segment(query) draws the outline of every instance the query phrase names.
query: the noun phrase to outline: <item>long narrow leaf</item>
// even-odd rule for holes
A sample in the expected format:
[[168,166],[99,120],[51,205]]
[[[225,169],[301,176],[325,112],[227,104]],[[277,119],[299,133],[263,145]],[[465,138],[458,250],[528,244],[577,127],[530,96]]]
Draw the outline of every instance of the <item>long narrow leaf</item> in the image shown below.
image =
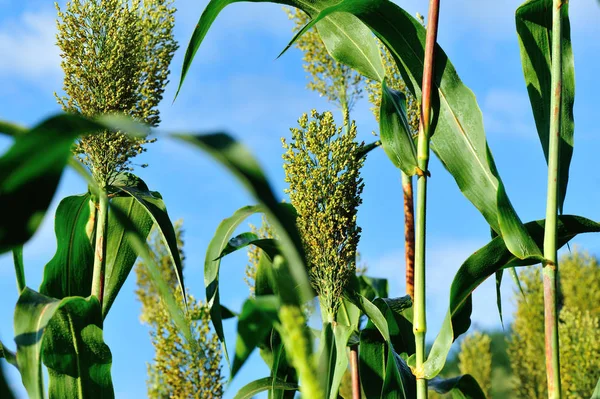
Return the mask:
[[55,220],[55,232],[57,243],[57,249],[55,255],[46,265],[44,269],[44,276],[40,289],[40,293],[47,296],[60,299],[70,296],[77,296],[86,297],[90,295],[94,260],[93,238],[95,222],[95,206],[88,193],[87,194],[66,197],[60,203],[56,211]]
[[[466,260],[459,269],[455,276],[451,286],[450,303],[449,309],[439,333],[435,340],[428,359],[425,363],[425,377],[431,379],[438,375],[444,365],[453,340],[466,331],[469,327],[471,322],[470,318],[472,307],[472,292],[486,279],[499,270],[510,267],[519,266],[526,266],[536,264],[535,260],[520,260],[509,251],[501,237],[496,237],[485,246],[477,251]],[[559,217],[557,237],[557,243],[560,248],[578,234],[593,232],[600,232],[600,224],[585,218],[576,216],[565,215]],[[543,240],[545,220],[539,220],[525,224],[526,228],[537,243],[541,244]]]
[[382,83],[382,89],[380,111],[380,133],[382,146],[386,154],[393,164],[409,176],[415,175],[418,171],[417,162],[417,153],[415,144],[413,140],[406,113],[406,96],[400,91],[394,90],[388,87],[385,78]]
[[239,390],[234,399],[250,399],[254,397],[259,393],[266,391],[270,389],[289,390],[298,390],[299,388],[296,383],[287,382],[279,380],[274,380],[270,377],[266,377],[261,379],[250,382]]
[[114,214],[114,209],[119,209],[132,223],[140,233],[140,238],[146,240],[153,224],[152,219],[144,207],[133,197],[128,195],[115,197],[110,200],[110,209],[108,217],[106,263],[105,290],[103,304],[103,317],[106,318],[110,309],[133,267],[138,255],[129,241],[124,227],[119,223]]
[[124,228],[128,239],[135,252],[142,258],[154,285],[158,292],[165,306],[167,311],[177,327],[186,340],[195,351],[202,351],[193,337],[191,325],[189,320],[185,315],[178,302],[169,284],[164,278],[161,268],[157,264],[153,257],[145,240],[144,235],[131,220],[128,219],[126,214],[122,212],[119,208],[110,208],[117,220]]
[[440,394],[450,394],[453,399],[486,399],[485,395],[478,383],[472,376],[468,374],[445,380],[437,377],[430,381],[429,382],[429,388],[434,390]]
[[[526,84],[538,133],[546,159],[548,159],[549,131],[549,122],[551,118],[550,100],[552,96],[551,83],[551,72],[552,56],[551,51],[552,29],[552,0],[527,0],[516,10],[516,26],[519,40],[522,65]],[[566,196],[570,164],[573,151],[574,118],[573,113],[575,90],[574,58],[571,45],[570,26],[568,11],[569,3],[565,2],[561,5],[562,31],[562,75],[560,118],[560,130],[559,201],[559,209],[562,214],[564,201]]]
[[[17,346],[16,356],[24,385],[30,398],[39,399],[44,398],[43,377],[41,368],[42,358],[49,361],[49,368],[63,377],[63,386],[75,384],[81,386],[72,392],[79,392],[79,389],[105,397],[112,398],[112,384],[110,380],[110,367],[111,357],[110,352],[102,340],[102,332],[99,328],[100,306],[95,298],[70,297],[60,300],[47,297],[26,287],[21,294],[17,303],[14,317],[15,339]],[[87,321],[73,323],[65,330],[50,332],[53,338],[46,340],[48,329],[58,328],[53,319],[57,313],[66,312],[72,315],[78,313],[83,317],[96,317],[95,328]],[[85,345],[92,345],[95,350],[86,352],[82,347],[80,353],[69,352],[77,348],[72,347],[74,340],[85,340]],[[76,396],[59,394],[52,397],[78,397]],[[64,340],[60,345],[58,339]],[[54,347],[55,343],[61,347]]]
[[[301,303],[306,303],[312,299],[313,292],[309,283],[305,267],[305,258],[301,240],[295,222],[295,216],[290,214],[289,210],[277,200],[259,164],[245,147],[226,134],[211,134],[209,135],[175,135],[174,137],[187,142],[207,152],[216,160],[228,168],[248,190],[264,208],[265,213],[274,227],[278,235],[282,253],[286,259]],[[211,296],[207,296],[207,300],[211,301]],[[223,248],[219,249],[218,257]]]
[[[334,15],[321,22],[317,28],[329,53],[371,79],[382,80],[385,74],[379,54],[379,48],[370,31],[357,19],[351,15]],[[219,14],[226,6],[244,0],[211,0],[203,12],[189,42],[183,62],[182,73],[177,93],[179,92],[193,60],[208,31]],[[336,0],[315,0],[310,2],[301,0],[262,0],[264,2],[270,2],[299,8],[314,18],[322,10],[336,3]],[[261,0],[254,0],[259,3]]]
[[[482,115],[474,95],[462,82],[453,66],[442,49],[436,46],[436,65],[442,66],[435,71],[434,84],[438,89],[434,94],[432,105],[433,111],[431,147],[447,170],[451,173],[462,192],[482,214],[491,227],[502,236],[511,252],[521,259],[533,257],[541,261],[541,252],[528,234],[509,200],[497,171],[485,137]],[[420,98],[424,58],[425,30],[421,23],[395,4],[387,0],[344,0],[324,10],[297,34],[294,40],[324,18],[341,13],[349,13],[357,17],[369,27],[389,49],[409,90],[416,98]]]
[[17,136],[12,146],[0,159],[0,209],[8,210],[0,220],[0,253],[3,253],[18,245],[24,244],[38,229],[54,195],[64,168],[71,154],[72,143],[80,135],[98,130],[103,126],[79,116],[73,115],[61,114],[48,119],[26,132]]
[[254,350],[259,345],[269,336],[279,316],[277,316],[280,303],[276,297],[261,296],[256,298],[248,299],[244,304],[238,319],[237,339],[233,364],[230,376],[231,381]]
[[138,186],[134,187],[123,187],[119,186],[118,189],[134,198],[141,207],[145,210],[157,229],[164,244],[168,251],[178,281],[178,285],[181,292],[184,303],[186,303],[186,294],[183,276],[183,267],[181,261],[177,244],[177,240],[174,228],[167,211],[166,206],[159,193],[140,189]]
[[17,285],[19,292],[20,293],[26,286],[25,270],[23,258],[23,246],[21,245],[13,248],[13,262],[14,262]]

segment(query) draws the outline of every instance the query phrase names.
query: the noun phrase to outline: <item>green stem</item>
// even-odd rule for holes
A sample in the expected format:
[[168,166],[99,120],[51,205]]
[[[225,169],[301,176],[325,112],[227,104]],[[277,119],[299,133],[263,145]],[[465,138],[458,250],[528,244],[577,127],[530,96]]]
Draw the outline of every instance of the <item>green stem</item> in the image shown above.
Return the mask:
[[414,307],[414,322],[413,327],[416,343],[416,368],[415,372],[417,380],[417,399],[427,399],[427,381],[424,375],[424,364],[426,360],[425,346],[426,328],[426,296],[425,263],[426,219],[426,206],[430,132],[431,106],[431,95],[433,83],[434,58],[439,16],[439,0],[430,0],[426,39],[424,66],[422,86],[422,99],[417,151],[418,166],[420,171],[417,181],[417,201],[415,237]]
[[561,397],[558,320],[557,307],[557,275],[558,271],[557,254],[557,245],[556,241],[559,186],[559,170],[560,148],[559,144],[560,132],[560,114],[562,78],[561,7],[564,0],[553,0],[552,29],[552,54],[550,122],[548,161],[548,182],[544,244],[544,255],[545,261],[543,271],[544,298],[545,339],[546,368],[547,372],[548,398],[556,399]]
[[17,284],[18,289],[20,294],[24,290],[26,286],[26,282],[23,263],[23,246],[20,246],[13,248],[13,258],[15,269]]
[[96,241],[94,259],[94,264],[91,294],[97,297],[102,307],[104,289],[104,284],[106,261],[106,239],[108,216],[108,198],[105,192],[101,190],[99,194],[99,197],[97,205],[96,236]]

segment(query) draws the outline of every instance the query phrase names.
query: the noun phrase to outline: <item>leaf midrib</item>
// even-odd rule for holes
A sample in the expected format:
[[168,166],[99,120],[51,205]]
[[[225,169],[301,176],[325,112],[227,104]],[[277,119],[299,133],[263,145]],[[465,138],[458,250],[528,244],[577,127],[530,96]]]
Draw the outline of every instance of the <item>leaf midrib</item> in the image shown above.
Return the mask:
[[[492,185],[496,190],[498,187],[498,182],[491,178],[490,174],[481,161],[475,150],[471,141],[466,134],[464,129],[462,125],[456,116],[446,97],[442,88],[436,84],[435,85],[437,88],[441,98],[443,99],[453,118],[457,125],[463,139],[467,142],[469,150],[473,153],[479,164],[482,168],[487,179]],[[420,59],[416,53],[413,48],[406,40],[399,29],[394,25],[390,24],[385,16],[379,12],[380,17],[385,21],[393,28],[413,54],[419,63],[423,65],[424,62]],[[395,50],[394,52],[398,58],[401,58]],[[460,83],[464,86],[462,82]]]

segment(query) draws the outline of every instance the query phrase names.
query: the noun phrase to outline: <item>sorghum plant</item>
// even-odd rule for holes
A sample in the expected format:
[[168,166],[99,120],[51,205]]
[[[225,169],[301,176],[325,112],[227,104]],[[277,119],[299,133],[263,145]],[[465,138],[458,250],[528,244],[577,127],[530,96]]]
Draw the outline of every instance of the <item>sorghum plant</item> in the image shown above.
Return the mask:
[[309,275],[330,322],[333,322],[345,288],[351,276],[355,274],[356,264],[356,252],[361,230],[356,224],[357,208],[361,202],[360,196],[364,186],[360,177],[360,169],[364,162],[360,154],[362,146],[356,142],[356,128],[353,123],[346,132],[335,124],[332,114],[328,112],[320,114],[313,110],[310,117],[305,113],[299,120],[299,128],[292,129],[292,138],[290,144],[283,140],[285,151],[284,158],[285,181],[290,185],[286,192],[298,214],[297,224],[306,250]]
[[[155,353],[152,364],[148,364],[148,397],[152,399],[169,398],[197,398],[218,399],[222,397],[224,388],[221,373],[221,365],[222,357],[218,337],[211,332],[208,307],[188,293],[187,298],[188,312],[186,316],[192,328],[193,338],[197,344],[197,349],[186,341],[165,308],[148,272],[148,269],[141,260],[135,267],[138,288],[136,294],[142,305],[141,320],[151,328],[151,338]],[[168,249],[157,232],[153,231],[150,238],[153,257],[160,268],[165,280],[177,295],[180,306],[184,306],[182,297],[177,291],[177,277],[173,270]],[[183,261],[182,222],[175,222],[175,228],[180,256]]]

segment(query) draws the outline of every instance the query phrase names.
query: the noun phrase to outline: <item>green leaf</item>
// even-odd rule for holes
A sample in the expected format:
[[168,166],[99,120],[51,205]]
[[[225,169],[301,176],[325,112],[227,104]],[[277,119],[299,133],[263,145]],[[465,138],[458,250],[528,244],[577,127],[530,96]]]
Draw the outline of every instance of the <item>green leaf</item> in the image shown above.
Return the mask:
[[40,293],[50,297],[60,299],[70,296],[77,296],[86,297],[90,295],[93,271],[94,256],[93,237],[95,230],[95,215],[96,211],[94,203],[90,197],[90,193],[66,197],[60,203],[56,211],[55,220],[55,232],[57,243],[57,249],[55,255],[46,265],[44,269],[44,277],[40,287]]
[[237,339],[236,344],[234,361],[230,375],[230,380],[232,380],[254,350],[258,346],[268,337],[272,330],[274,325],[278,320],[278,310],[280,306],[280,302],[276,296],[262,296],[246,300],[238,317]]
[[[303,303],[310,301],[314,295],[307,276],[304,253],[301,240],[295,222],[296,214],[290,212],[290,208],[282,205],[276,198],[259,164],[245,147],[228,135],[220,133],[205,135],[174,135],[175,138],[185,141],[205,151],[217,161],[229,169],[256,199],[263,206],[263,210],[276,231],[281,251],[288,263],[295,292],[299,293],[296,301]],[[209,263],[220,255],[231,235],[221,234],[232,227],[238,226],[235,221],[230,221],[226,224],[220,226],[209,247],[205,264],[205,285],[207,289],[207,299],[209,306],[214,306],[218,293],[218,264]],[[213,320],[218,335],[222,338],[222,332],[217,331],[221,320]]]
[[268,238],[261,239],[256,234],[249,232],[244,232],[230,239],[226,246],[219,257],[222,258],[236,251],[251,245],[256,246],[264,251],[270,259],[273,259],[275,255],[279,253],[276,239]]
[[221,255],[227,246],[231,237],[238,226],[251,215],[262,211],[261,206],[247,206],[239,209],[230,217],[223,220],[219,225],[213,237],[210,242],[206,251],[204,267],[204,279],[206,292],[207,304],[210,310],[211,320],[223,348],[223,352],[228,363],[230,362],[223,328],[220,304],[219,277],[221,259]]
[[390,335],[390,341],[393,346],[394,350],[397,354],[405,354],[409,356],[415,353],[415,340],[412,321],[413,317],[412,312],[412,300],[410,296],[406,296],[399,298],[378,298],[373,302],[380,310],[386,319]]
[[111,370],[112,356],[110,350],[103,340],[101,305],[94,296],[87,299],[79,298],[70,300],[58,309],[46,327],[43,338],[42,355],[44,365],[48,368],[49,382],[49,398],[114,398],[111,376]]
[[486,399],[486,396],[477,382],[471,375],[468,374],[448,379],[435,378],[428,382],[429,388],[434,390],[440,394],[450,394],[453,399]]
[[[538,133],[546,159],[548,161],[548,152],[551,112],[550,103],[552,95],[551,82],[551,69],[552,11],[553,5],[552,0],[526,0],[516,11],[516,26],[519,40],[522,65],[526,84]],[[567,188],[570,162],[572,157],[574,140],[574,119],[573,112],[575,89],[574,59],[571,45],[570,26],[568,11],[568,2],[564,2],[561,6],[562,30],[562,74],[560,120],[560,126],[559,197],[559,209],[562,214]]]
[[23,256],[23,246],[21,245],[13,248],[13,262],[15,267],[15,271],[17,283],[17,288],[18,286],[19,293],[25,288],[26,284]]
[[406,96],[400,91],[392,89],[387,86],[385,78],[382,83],[382,87],[380,111],[380,134],[382,146],[388,157],[396,167],[402,170],[406,175],[411,176],[416,175],[418,170],[417,161],[417,152],[406,114]]
[[[0,254],[28,241],[38,229],[54,195],[63,170],[71,154],[71,145],[76,138],[84,133],[96,131],[103,126],[76,115],[60,114],[47,119],[25,133],[17,135],[12,146],[0,159],[0,209],[8,210],[0,220]],[[0,123],[0,129],[6,131],[10,124]]]
[[331,398],[332,394],[337,399],[337,389],[334,393],[333,379],[337,361],[337,357],[335,341],[332,324],[329,322],[324,322],[322,327],[320,340],[319,341],[319,349],[317,353],[318,359],[318,372],[321,386],[323,387],[324,392],[328,392],[327,397]]
[[378,398],[393,399],[400,398],[404,399],[413,397],[415,381],[409,369],[404,365],[402,360],[395,353],[391,345],[385,340],[377,329],[376,330],[371,323],[360,333],[359,356],[359,364],[361,385],[367,398]]
[[[146,211],[161,237],[163,242],[169,253],[171,259],[172,265],[175,269],[175,273],[184,303],[186,303],[186,294],[183,276],[183,268],[180,257],[176,234],[172,223],[167,212],[166,206],[161,196],[158,192],[151,192],[140,188],[141,180],[136,187],[115,187],[120,191],[129,195]],[[142,233],[140,237],[146,239],[148,232],[144,238],[143,234],[147,225],[140,219],[135,220],[143,227],[136,229]]]
[[[377,44],[368,28],[352,15],[334,15],[320,22],[317,28],[329,53],[335,58],[340,60],[371,79],[381,81],[385,74],[383,66],[381,62],[379,49]],[[203,40],[219,13],[227,6],[243,0],[211,0],[203,12],[189,42],[183,62],[182,73],[177,93],[179,92],[193,60]],[[262,0],[263,1],[292,6],[301,9],[313,18],[322,10],[336,3],[336,0],[317,0],[308,2],[300,0],[276,0],[272,1]],[[255,2],[261,2],[261,0],[255,0]]]
[[[440,67],[435,69],[434,84],[439,90],[433,92],[432,107],[433,115],[431,128],[434,133],[431,138],[431,148],[454,178],[463,193],[482,214],[491,227],[503,237],[512,253],[521,258],[534,257],[541,261],[541,252],[528,234],[511,204],[507,196],[486,141],[482,115],[474,95],[462,82],[453,66],[442,49],[436,45],[436,64]],[[298,33],[297,37],[324,18],[341,13],[349,13],[354,15],[371,28],[373,32],[389,49],[409,90],[416,98],[420,98],[424,58],[425,30],[421,23],[395,4],[386,0],[344,0],[324,10]]]
[[1,342],[0,343],[0,358],[4,358],[7,362],[18,369],[18,363],[16,357],[16,353],[15,353],[8,348]]
[[600,377],[599,379],[594,390],[590,399],[600,399]]
[[11,390],[8,384],[4,375],[3,368],[3,366],[0,361],[0,396],[4,399],[14,399],[14,395]]
[[348,351],[347,349],[349,340],[354,331],[351,327],[338,323],[333,328],[335,343],[335,360],[331,385],[330,384],[329,397],[331,399],[338,399],[338,392],[344,375],[348,369]]
[[[449,309],[440,331],[437,336],[427,360],[424,365],[424,371],[426,379],[432,379],[442,370],[452,343],[458,336],[467,331],[470,325],[470,316],[472,308],[472,292],[486,279],[501,269],[517,266],[528,266],[538,263],[532,259],[520,260],[509,251],[501,237],[496,237],[469,257],[461,266],[454,277],[451,288]],[[593,232],[600,232],[600,224],[579,216],[564,215],[559,217],[557,233],[557,246],[561,247],[578,234]],[[538,220],[525,225],[530,234],[540,246],[543,241],[545,220]]]
[[259,393],[266,391],[272,388],[282,390],[298,390],[299,388],[296,383],[282,381],[280,380],[275,380],[270,377],[266,377],[261,379],[253,381],[241,388],[233,399],[250,399]]
[[140,238],[146,241],[153,224],[153,220],[143,205],[133,197],[128,195],[114,196],[110,201],[110,208],[108,216],[106,263],[105,286],[103,305],[103,317],[105,319],[120,290],[129,275],[138,256],[132,245],[127,238],[126,230],[118,221],[114,214],[114,209],[119,209],[131,222],[140,233]]
[[[30,398],[37,399],[43,399],[43,376],[41,368],[42,352],[44,353],[44,362],[50,355],[50,364],[57,367],[57,370],[65,370],[60,367],[76,364],[80,361],[80,367],[69,370],[71,377],[85,379],[89,377],[92,381],[85,381],[87,391],[88,384],[108,397],[112,397],[112,386],[110,382],[110,352],[101,340],[101,333],[85,321],[79,320],[71,325],[78,337],[73,337],[73,330],[69,329],[66,334],[71,334],[70,338],[73,343],[85,335],[86,345],[92,345],[93,353],[86,352],[86,359],[79,357],[72,351],[73,347],[69,345],[61,345],[57,349],[46,337],[49,326],[54,323],[53,318],[58,312],[65,312],[79,311],[87,315],[97,312],[96,316],[100,317],[100,306],[96,299],[92,298],[70,297],[59,300],[42,295],[26,287],[21,294],[17,303],[14,316],[15,340],[17,347],[17,360],[21,374],[21,378]],[[54,337],[57,332],[53,330],[59,325],[52,325]],[[55,354],[61,358],[56,362]],[[58,315],[57,321],[65,316]],[[82,346],[82,355],[84,351]],[[46,349],[49,344],[50,348]]]
[[385,340],[387,342],[391,342],[391,339],[387,320],[379,308],[369,300],[363,296],[354,291],[347,289],[344,293],[344,297],[364,313],[368,318],[370,323],[372,323],[379,331]]
[[382,298],[388,297],[389,285],[387,279],[381,278],[375,278],[366,276],[357,276],[358,290],[359,293],[364,296],[368,299],[372,301],[377,297]]
[[504,269],[502,269],[495,272],[496,282],[496,295],[497,307],[502,327],[504,328],[503,317],[502,312],[501,291],[501,285],[503,274]]
[[[143,233],[127,216],[121,209],[116,207],[109,210],[113,212],[116,221],[122,225],[125,231],[126,238],[136,253],[143,259],[144,263],[152,282],[160,296],[165,307],[169,315],[183,336],[194,351],[202,351],[202,349],[193,335],[190,321],[185,315],[180,306],[179,302],[175,296],[171,287],[170,282],[166,280],[161,268],[156,262],[150,251]],[[205,354],[200,355],[205,356]]]

